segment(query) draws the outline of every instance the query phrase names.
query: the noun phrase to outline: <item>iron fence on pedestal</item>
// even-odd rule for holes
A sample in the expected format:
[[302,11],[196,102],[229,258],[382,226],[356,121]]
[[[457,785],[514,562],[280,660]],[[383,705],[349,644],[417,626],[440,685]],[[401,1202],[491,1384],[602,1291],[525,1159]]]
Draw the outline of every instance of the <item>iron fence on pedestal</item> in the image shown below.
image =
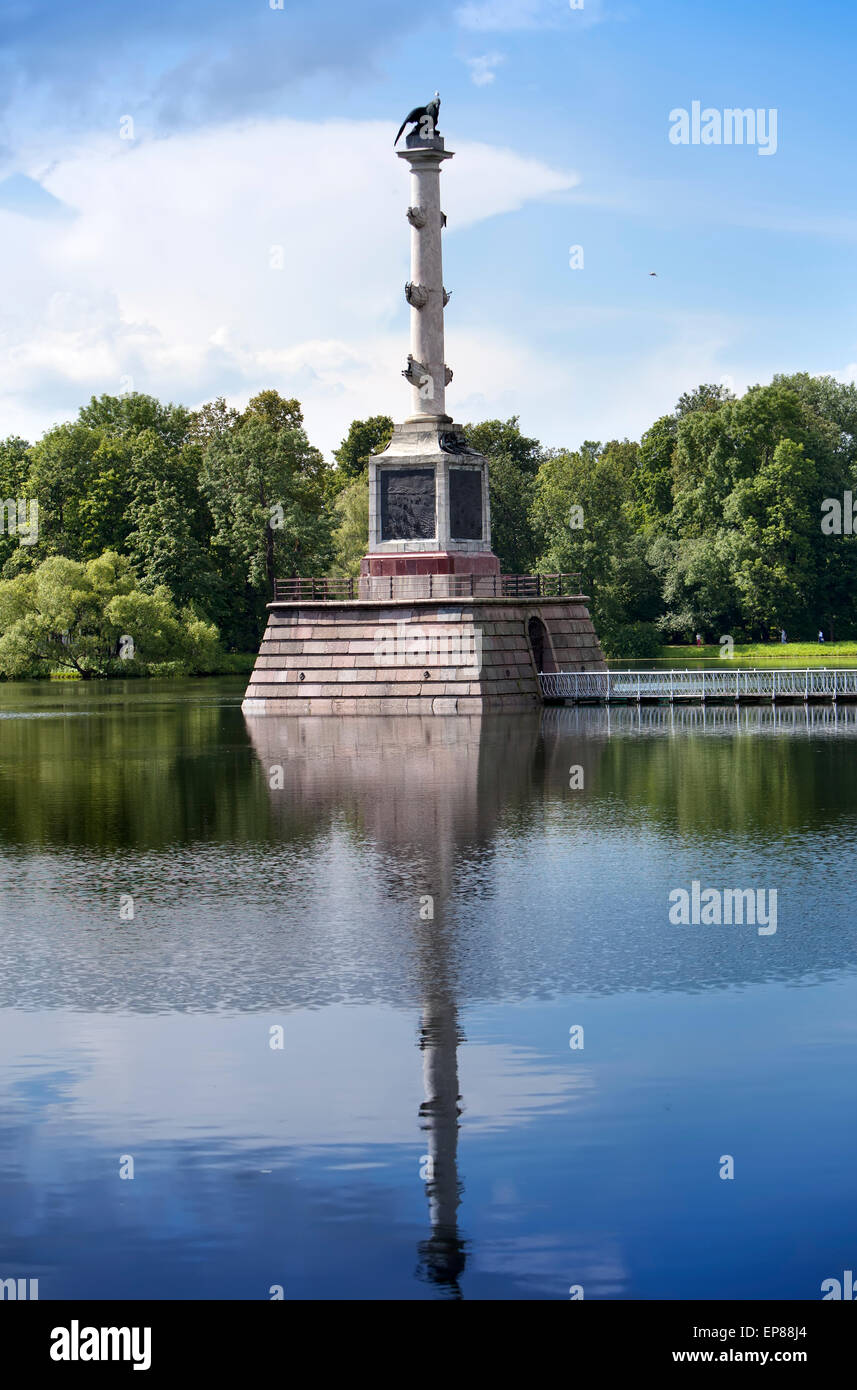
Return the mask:
[[516,598],[527,599],[578,596],[580,589],[580,575],[572,572],[528,575],[443,574],[353,577],[303,577],[274,580],[274,602],[310,601],[333,602],[394,599],[471,597],[476,598]]

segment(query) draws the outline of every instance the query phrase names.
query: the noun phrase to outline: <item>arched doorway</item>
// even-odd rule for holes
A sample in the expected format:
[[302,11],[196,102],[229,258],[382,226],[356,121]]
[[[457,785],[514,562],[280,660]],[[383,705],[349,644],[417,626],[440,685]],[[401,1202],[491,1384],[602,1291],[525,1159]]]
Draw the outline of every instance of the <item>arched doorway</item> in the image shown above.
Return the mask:
[[538,673],[556,671],[551,644],[547,630],[544,624],[539,618],[534,616],[529,619],[527,626],[527,633],[533,659]]

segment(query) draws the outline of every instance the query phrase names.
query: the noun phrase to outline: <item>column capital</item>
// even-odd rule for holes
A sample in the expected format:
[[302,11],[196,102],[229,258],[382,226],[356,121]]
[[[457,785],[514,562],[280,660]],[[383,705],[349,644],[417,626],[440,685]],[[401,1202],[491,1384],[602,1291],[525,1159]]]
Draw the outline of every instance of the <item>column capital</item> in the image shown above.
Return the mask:
[[414,169],[421,167],[429,167],[433,165],[439,165],[444,160],[454,157],[454,151],[448,151],[434,144],[430,144],[426,142],[416,146],[396,151],[398,157],[408,161]]

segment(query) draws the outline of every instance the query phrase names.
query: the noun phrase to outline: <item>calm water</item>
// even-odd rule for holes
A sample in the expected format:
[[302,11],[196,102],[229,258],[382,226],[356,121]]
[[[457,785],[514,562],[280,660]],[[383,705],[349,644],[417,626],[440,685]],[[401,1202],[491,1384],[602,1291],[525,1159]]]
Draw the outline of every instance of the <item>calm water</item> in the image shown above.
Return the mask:
[[[857,919],[854,908],[857,819],[857,711],[747,709],[546,710],[543,716],[491,719],[291,720],[243,718],[242,683],[0,686],[0,1104],[0,1277],[38,1277],[41,1297],[268,1298],[278,1284],[286,1297],[564,1299],[580,1284],[587,1298],[820,1298],[820,1281],[857,1267]],[[778,928],[670,925],[668,893],[692,884],[778,891]],[[734,1156],[734,1180],[718,1176],[725,1154]],[[569,1048],[572,1027],[583,1027],[584,1048]]]

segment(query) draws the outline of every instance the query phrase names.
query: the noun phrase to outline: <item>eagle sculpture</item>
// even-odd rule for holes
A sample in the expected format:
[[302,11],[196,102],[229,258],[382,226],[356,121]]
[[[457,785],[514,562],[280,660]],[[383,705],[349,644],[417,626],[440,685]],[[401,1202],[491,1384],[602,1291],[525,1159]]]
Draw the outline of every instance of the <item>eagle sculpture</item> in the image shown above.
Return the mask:
[[437,133],[437,125],[440,103],[439,93],[435,92],[434,99],[424,106],[413,109],[405,118],[394,141],[394,147],[398,142],[405,128],[410,124],[418,125],[423,119],[428,118],[431,123],[431,136]]

